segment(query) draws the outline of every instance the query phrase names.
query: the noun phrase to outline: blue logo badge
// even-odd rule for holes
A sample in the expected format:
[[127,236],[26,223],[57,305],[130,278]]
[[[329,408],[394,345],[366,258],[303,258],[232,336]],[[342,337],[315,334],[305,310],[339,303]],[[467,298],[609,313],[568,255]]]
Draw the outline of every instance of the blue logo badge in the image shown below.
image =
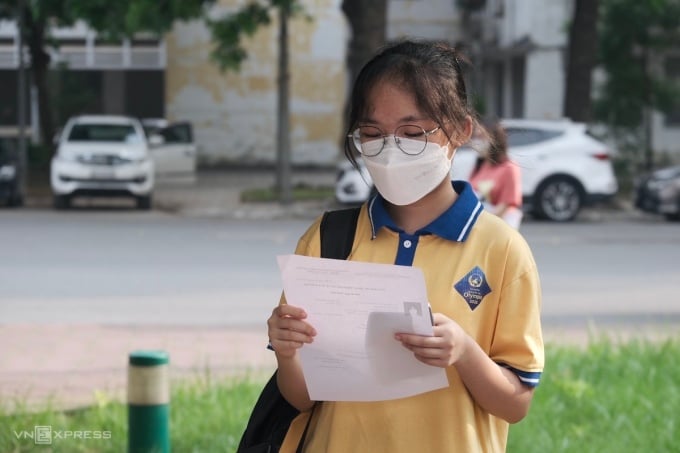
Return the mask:
[[475,310],[481,303],[484,297],[491,292],[491,289],[487,283],[485,273],[476,265],[471,271],[458,282],[454,286],[458,293],[465,299],[471,310]]

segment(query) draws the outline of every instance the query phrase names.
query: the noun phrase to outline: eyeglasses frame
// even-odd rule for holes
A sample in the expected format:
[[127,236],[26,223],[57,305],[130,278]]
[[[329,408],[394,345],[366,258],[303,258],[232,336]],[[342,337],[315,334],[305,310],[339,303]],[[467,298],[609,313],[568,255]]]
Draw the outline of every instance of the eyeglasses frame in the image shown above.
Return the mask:
[[[429,131],[421,126],[414,124],[404,124],[396,127],[392,135],[384,134],[382,130],[376,126],[367,125],[361,126],[357,126],[347,137],[350,141],[357,152],[364,156],[370,157],[374,157],[380,154],[386,145],[388,137],[394,137],[395,143],[399,149],[401,151],[405,154],[411,156],[417,156],[423,153],[427,146],[429,136],[441,129],[440,125]],[[408,153],[403,150],[399,144],[399,138],[396,134],[396,131],[400,128],[408,126],[417,127],[421,129],[425,138],[423,149],[419,152],[415,154]],[[372,127],[380,131],[383,142],[381,148],[377,153],[369,155],[366,154],[362,151],[361,146],[357,147],[355,139],[355,132],[359,130],[362,127]]]

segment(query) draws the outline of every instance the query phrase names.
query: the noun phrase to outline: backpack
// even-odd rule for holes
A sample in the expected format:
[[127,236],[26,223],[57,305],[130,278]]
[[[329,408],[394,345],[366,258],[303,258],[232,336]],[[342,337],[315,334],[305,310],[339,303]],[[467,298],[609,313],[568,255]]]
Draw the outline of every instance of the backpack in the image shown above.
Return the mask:
[[[292,420],[299,414],[298,410],[287,402],[278,389],[275,371],[263,389],[252,411],[238,447],[237,453],[275,453],[279,451]],[[320,225],[321,249],[321,257],[339,259],[346,259],[351,251],[355,233],[360,207],[351,208],[324,212]],[[303,445],[307,427],[298,446],[298,452]]]

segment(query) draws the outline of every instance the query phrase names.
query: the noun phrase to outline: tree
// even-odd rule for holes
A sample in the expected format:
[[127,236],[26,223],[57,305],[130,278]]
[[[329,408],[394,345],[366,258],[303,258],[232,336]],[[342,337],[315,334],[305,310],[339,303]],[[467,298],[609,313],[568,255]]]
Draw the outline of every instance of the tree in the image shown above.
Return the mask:
[[[349,87],[353,84],[361,69],[377,50],[386,43],[387,0],[342,0],[342,10],[348,21],[352,32],[347,52],[346,61],[348,71]],[[348,119],[349,98],[345,105],[344,117]],[[341,141],[344,141],[344,133]]]
[[342,0],[342,10],[350,24],[351,34],[346,58],[350,85],[354,82],[360,70],[379,48],[385,44],[386,38],[387,0]]
[[143,0],[55,0],[46,1],[25,0],[22,11],[16,11],[15,0],[0,0],[0,18],[16,19],[19,13],[23,18],[22,38],[28,47],[32,80],[37,92],[41,140],[45,144],[51,143],[54,130],[47,77],[51,61],[47,49],[48,44],[55,44],[50,37],[51,28],[71,25],[81,19],[95,30],[110,37],[132,36],[135,32],[146,31],[162,33],[170,29],[175,20],[184,20],[200,16],[205,6],[213,3],[215,0],[163,0],[159,1]]
[[[657,64],[680,45],[680,0],[653,0],[642,2],[635,0],[601,0],[599,39],[599,57],[606,74],[606,80],[601,87],[595,106],[595,112],[598,118],[611,128],[620,141],[627,140],[633,160],[642,161],[647,170],[654,168],[654,152],[651,140],[651,111],[668,112],[680,99],[677,85],[666,79],[662,71],[657,70]],[[639,155],[641,149],[644,153],[641,160]]]
[[276,143],[277,165],[277,186],[280,203],[286,205],[292,202],[291,174],[290,117],[289,99],[290,81],[288,54],[288,21],[291,16],[302,13],[303,9],[297,0],[270,0],[268,4],[250,3],[235,12],[215,21],[208,21],[215,45],[212,54],[213,59],[217,62],[222,70],[231,70],[238,71],[242,63],[247,57],[247,53],[241,42],[243,35],[253,35],[263,25],[267,25],[271,23],[270,15],[274,10],[278,10],[279,24],[277,86],[278,93],[277,114],[277,139]]
[[573,18],[569,30],[569,36],[565,98],[564,107],[564,115],[574,121],[589,122],[592,118],[592,104],[591,99],[592,73],[597,61],[597,46],[593,45],[597,39],[598,0],[575,0]]
[[[241,36],[254,34],[259,27],[270,23],[270,10],[278,9],[280,26],[278,84],[277,160],[278,164],[277,183],[281,203],[286,204],[291,201],[290,186],[290,142],[288,134],[289,126],[289,108],[288,103],[289,83],[287,33],[287,18],[302,13],[302,7],[297,0],[270,0],[268,5],[257,3],[250,3],[239,10],[219,20],[209,22],[216,46],[212,55],[223,70],[238,70],[247,55],[241,44]],[[342,9],[350,24],[352,31],[352,35],[347,54],[347,65],[350,82],[353,82],[361,68],[374,52],[385,43],[387,0],[343,0]]]

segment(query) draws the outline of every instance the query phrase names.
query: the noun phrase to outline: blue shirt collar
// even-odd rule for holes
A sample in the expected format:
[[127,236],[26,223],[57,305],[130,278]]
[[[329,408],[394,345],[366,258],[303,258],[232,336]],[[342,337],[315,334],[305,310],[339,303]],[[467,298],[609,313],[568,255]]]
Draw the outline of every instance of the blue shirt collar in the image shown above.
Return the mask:
[[[465,181],[452,181],[452,185],[458,196],[453,205],[427,226],[417,231],[415,235],[433,234],[448,240],[460,242],[465,241],[483,208],[469,183]],[[375,238],[378,230],[384,226],[398,232],[404,232],[394,222],[385,208],[385,200],[378,194],[368,200],[368,211],[372,229],[372,237]]]

